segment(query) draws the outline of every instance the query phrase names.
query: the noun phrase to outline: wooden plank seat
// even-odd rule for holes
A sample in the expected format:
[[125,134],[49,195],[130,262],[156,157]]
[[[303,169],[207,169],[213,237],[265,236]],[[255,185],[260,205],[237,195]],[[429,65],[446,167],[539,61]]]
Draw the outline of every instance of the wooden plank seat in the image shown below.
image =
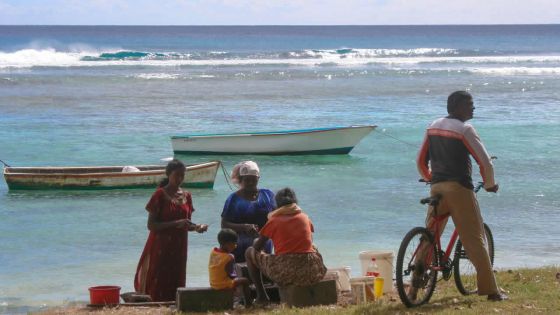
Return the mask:
[[280,298],[281,302],[286,304],[291,307],[300,307],[335,304],[337,303],[337,297],[336,280],[324,280],[316,284],[308,286],[288,286],[279,288]]
[[217,311],[233,309],[233,289],[215,290],[209,287],[197,287],[193,288],[177,288],[176,304],[177,310],[183,312],[196,312]]

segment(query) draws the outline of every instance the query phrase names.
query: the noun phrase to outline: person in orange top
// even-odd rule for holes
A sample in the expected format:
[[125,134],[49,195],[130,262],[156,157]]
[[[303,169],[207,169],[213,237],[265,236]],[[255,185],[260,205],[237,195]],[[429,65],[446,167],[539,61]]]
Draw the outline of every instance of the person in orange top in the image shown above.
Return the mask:
[[234,255],[232,253],[237,246],[238,236],[236,232],[231,229],[221,229],[218,235],[219,248],[215,248],[211,251],[208,265],[210,286],[216,290],[231,289],[242,288],[240,293],[238,289],[237,295],[243,295],[246,307],[251,305],[249,282],[247,278],[237,277],[234,269],[235,261]]
[[[290,188],[284,188],[276,193],[275,198],[276,203],[279,208],[268,214],[268,221],[260,231],[260,235],[253,246],[247,249],[246,258],[249,274],[255,286],[257,295],[256,303],[261,304],[268,303],[269,299],[262,283],[261,272],[280,286],[296,285],[302,286],[315,284],[323,279],[327,269],[324,265],[321,255],[313,244],[312,235],[314,228],[310,219],[297,204],[297,199],[294,191]],[[268,239],[272,240],[275,250],[275,255],[267,254],[262,251]]]

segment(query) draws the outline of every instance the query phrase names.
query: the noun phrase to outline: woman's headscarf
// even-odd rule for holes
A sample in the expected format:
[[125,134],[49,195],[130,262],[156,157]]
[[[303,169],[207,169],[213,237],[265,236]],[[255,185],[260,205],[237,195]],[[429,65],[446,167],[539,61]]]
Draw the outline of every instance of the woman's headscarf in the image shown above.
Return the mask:
[[260,171],[258,166],[256,162],[250,161],[242,161],[234,166],[232,170],[231,177],[232,182],[236,184],[240,184],[240,177],[250,175],[256,176],[260,176]]

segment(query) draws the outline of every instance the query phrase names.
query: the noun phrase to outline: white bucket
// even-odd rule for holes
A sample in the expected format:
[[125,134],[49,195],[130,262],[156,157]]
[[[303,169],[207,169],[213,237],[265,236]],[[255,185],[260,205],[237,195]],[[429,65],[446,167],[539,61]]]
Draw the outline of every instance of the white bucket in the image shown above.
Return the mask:
[[374,281],[375,277],[371,276],[364,276],[366,277],[351,278],[349,282],[351,286],[353,303],[356,304],[365,303],[368,301],[374,301]]
[[383,293],[392,292],[393,282],[393,251],[363,251],[359,253],[359,258],[361,262],[361,269],[362,275],[366,276],[367,269],[372,257],[373,258],[376,258],[376,263],[379,267],[380,277],[383,277],[385,281],[384,280]]
[[351,268],[348,266],[344,266],[342,267],[336,267],[328,269],[324,279],[327,280],[336,280],[337,290],[340,291],[351,291],[350,280]]

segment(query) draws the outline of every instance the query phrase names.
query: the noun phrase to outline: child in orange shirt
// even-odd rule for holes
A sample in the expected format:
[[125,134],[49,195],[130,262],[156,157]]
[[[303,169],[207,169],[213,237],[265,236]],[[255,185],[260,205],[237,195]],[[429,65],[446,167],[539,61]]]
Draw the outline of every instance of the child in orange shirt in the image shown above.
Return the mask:
[[246,307],[251,305],[251,293],[249,287],[249,279],[237,276],[234,269],[235,261],[234,254],[231,254],[237,246],[238,235],[234,230],[225,228],[221,230],[218,235],[219,248],[214,247],[210,254],[209,263],[209,277],[210,285],[214,290],[232,289],[236,289],[236,295],[238,296],[243,295]]

